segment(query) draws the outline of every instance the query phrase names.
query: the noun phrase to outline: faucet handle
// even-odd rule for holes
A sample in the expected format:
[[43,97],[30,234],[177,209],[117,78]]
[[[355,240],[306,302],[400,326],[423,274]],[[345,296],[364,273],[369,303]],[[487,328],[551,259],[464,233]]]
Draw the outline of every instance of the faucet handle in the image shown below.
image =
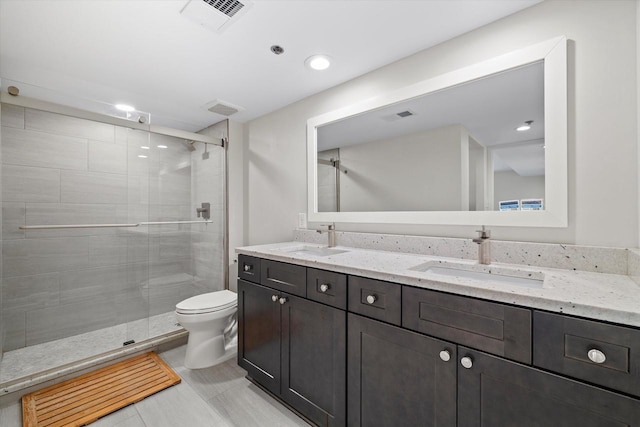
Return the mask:
[[477,233],[479,233],[479,238],[486,239],[490,238],[491,233],[490,230],[486,230],[484,225],[483,225],[481,230],[476,230]]
[[332,224],[320,224],[320,227],[327,227],[327,230],[330,231],[335,230],[335,223],[330,223]]

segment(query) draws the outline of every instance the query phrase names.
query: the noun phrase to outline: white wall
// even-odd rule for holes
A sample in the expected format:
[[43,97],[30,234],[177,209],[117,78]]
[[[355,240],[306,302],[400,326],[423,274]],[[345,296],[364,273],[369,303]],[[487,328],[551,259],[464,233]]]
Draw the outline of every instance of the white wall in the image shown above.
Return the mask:
[[228,224],[229,238],[228,242],[229,252],[229,289],[237,291],[237,255],[234,248],[246,245],[244,234],[245,223],[244,218],[245,194],[245,173],[244,160],[243,125],[229,119],[229,138],[227,150],[228,192]]
[[[247,150],[247,242],[253,244],[289,240],[296,225],[297,212],[306,212],[306,172],[305,125],[308,118],[468,65],[563,34],[569,38],[569,227],[564,229],[493,227],[492,235],[495,239],[570,243],[592,245],[636,247],[638,242],[637,135],[637,78],[636,1],[547,1],[496,22],[387,66],[245,124]],[[411,225],[339,224],[337,229],[346,230],[461,237],[472,237],[475,227]]]
[[341,166],[348,171],[341,176],[340,188],[341,192],[341,212],[381,211],[418,211],[429,210],[434,211],[467,210],[469,205],[468,196],[463,190],[468,188],[468,168],[463,168],[463,153],[468,152],[468,132],[458,124],[445,127],[378,141],[344,147],[340,149]]

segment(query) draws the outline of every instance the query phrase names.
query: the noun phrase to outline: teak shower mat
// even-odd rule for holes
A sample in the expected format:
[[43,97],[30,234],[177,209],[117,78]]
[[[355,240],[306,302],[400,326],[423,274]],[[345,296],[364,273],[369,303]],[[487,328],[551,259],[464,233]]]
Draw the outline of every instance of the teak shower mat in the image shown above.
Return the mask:
[[80,426],[91,423],[104,416],[128,405],[139,401],[157,392],[176,384],[180,383],[181,379],[162,359],[152,351],[143,355],[134,357],[26,395],[22,399],[24,427],[59,426]]

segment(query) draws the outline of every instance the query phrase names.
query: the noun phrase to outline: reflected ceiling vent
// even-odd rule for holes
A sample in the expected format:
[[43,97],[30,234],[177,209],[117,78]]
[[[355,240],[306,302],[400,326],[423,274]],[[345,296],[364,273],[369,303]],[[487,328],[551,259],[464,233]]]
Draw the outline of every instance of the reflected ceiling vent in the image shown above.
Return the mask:
[[230,116],[240,111],[244,110],[243,108],[229,103],[224,101],[216,100],[206,105],[207,110],[214,113],[226,116]]
[[405,110],[405,111],[400,112],[380,117],[382,118],[380,119],[390,122],[396,121],[401,119],[415,115],[414,111],[409,110]]
[[216,33],[222,33],[229,25],[238,20],[254,3],[249,0],[190,0],[181,11],[182,15],[209,30]]

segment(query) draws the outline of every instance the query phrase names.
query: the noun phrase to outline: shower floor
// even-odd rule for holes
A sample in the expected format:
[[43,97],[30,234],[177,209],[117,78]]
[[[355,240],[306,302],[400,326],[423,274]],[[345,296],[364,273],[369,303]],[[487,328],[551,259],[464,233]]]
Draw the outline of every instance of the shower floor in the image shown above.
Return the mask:
[[14,350],[4,353],[0,362],[0,384],[20,378],[26,377],[50,369],[74,362],[122,347],[124,341],[137,338],[140,340],[161,335],[183,329],[177,325],[174,311],[144,319],[57,340],[45,343]]

